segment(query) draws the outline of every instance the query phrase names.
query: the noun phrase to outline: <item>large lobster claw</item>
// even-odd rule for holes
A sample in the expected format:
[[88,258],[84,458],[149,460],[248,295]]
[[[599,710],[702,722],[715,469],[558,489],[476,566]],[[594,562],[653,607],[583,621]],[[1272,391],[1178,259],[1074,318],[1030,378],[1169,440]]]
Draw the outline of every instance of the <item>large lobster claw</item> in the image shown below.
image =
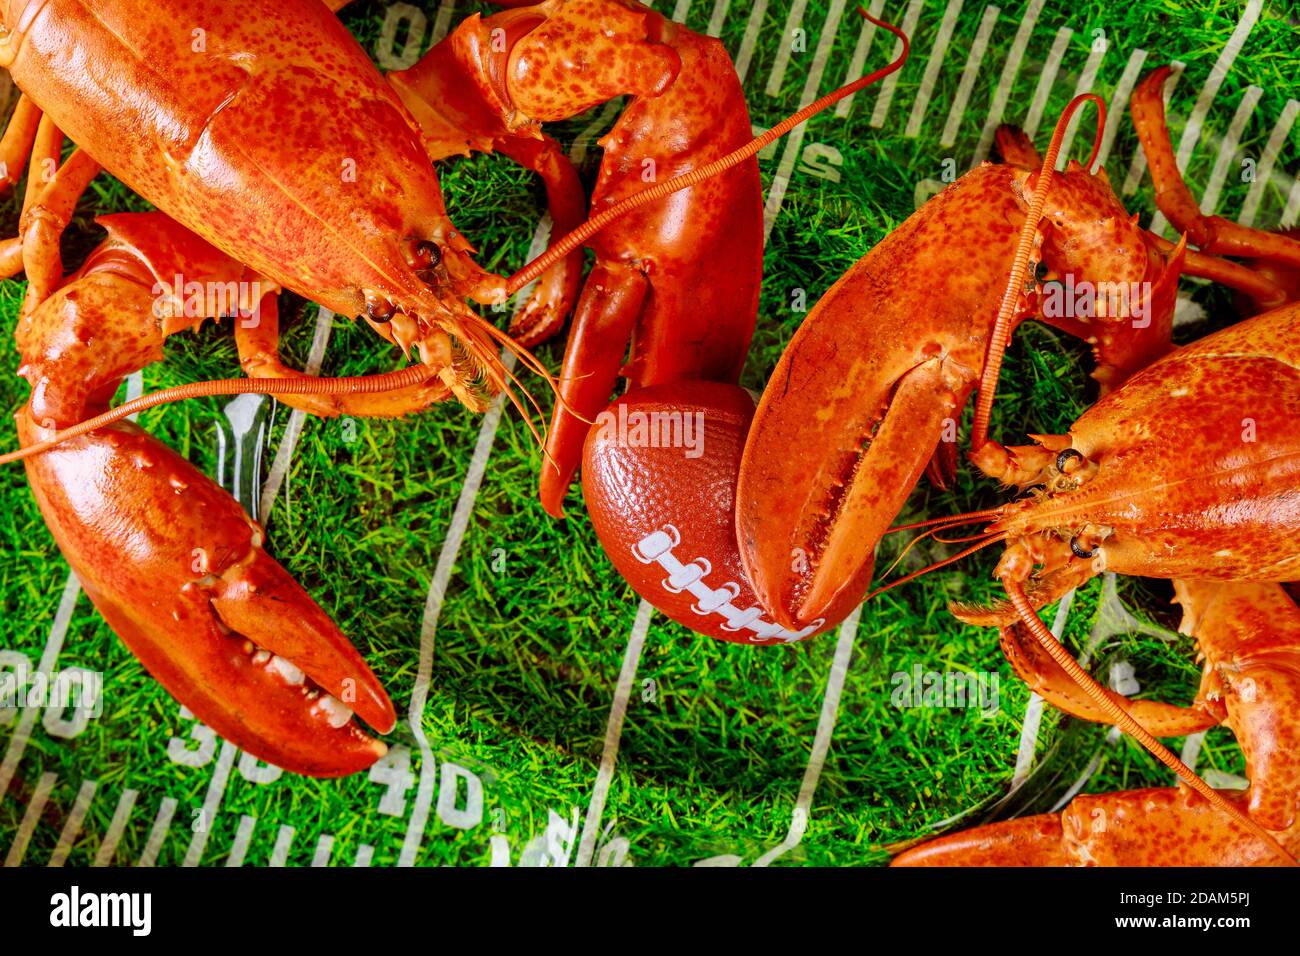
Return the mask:
[[[386,745],[363,732],[351,719],[353,711],[382,733],[395,725],[394,707],[372,672],[330,618],[261,546],[262,533],[230,495],[171,450],[132,424],[122,423],[62,444],[42,455],[26,459],[28,478],[47,524],[94,605],[150,673],[212,730],[258,757],[291,771],[318,776],[338,776],[365,768],[386,752]],[[42,440],[47,434],[20,411],[17,419],[23,445]]]
[[[747,574],[761,601],[784,627],[800,627],[824,614],[825,608],[849,595],[860,600],[871,579],[874,548],[944,438],[956,439],[955,423],[983,365],[985,343],[1015,238],[1015,223],[1023,219],[1009,167],[988,165],[971,172],[908,219],[832,286],[803,321],[772,375],[755,416],[743,456],[737,494],[737,536]],[[950,267],[955,243],[960,243],[960,268]]]

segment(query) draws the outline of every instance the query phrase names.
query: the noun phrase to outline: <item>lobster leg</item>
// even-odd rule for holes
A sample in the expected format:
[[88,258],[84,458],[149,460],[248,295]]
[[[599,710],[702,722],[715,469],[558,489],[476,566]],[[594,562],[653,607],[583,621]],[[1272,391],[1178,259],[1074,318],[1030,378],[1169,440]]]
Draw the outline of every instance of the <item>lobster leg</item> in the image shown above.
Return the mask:
[[627,345],[641,316],[651,287],[648,278],[635,267],[598,262],[589,276],[575,314],[561,372],[560,387],[561,404],[557,408],[547,442],[547,456],[539,479],[540,499],[546,511],[554,517],[563,517],[563,500],[579,463],[590,422],[607,404],[624,363]]
[[[290,771],[320,776],[347,774],[371,765],[387,748],[351,722],[353,711],[384,733],[396,723],[392,704],[359,654],[315,602],[262,548],[263,532],[223,489],[132,423],[122,421],[25,460],[29,481],[48,527],[96,607],[146,668],[202,721],[243,749]],[[16,417],[20,439],[25,446],[106,407],[123,376],[160,357],[165,336],[201,322],[212,310],[180,315],[158,312],[157,277],[180,272],[196,280],[239,277],[240,267],[159,213],[104,217],[111,236],[89,258],[84,268],[35,310],[22,347],[24,376],[33,384],[32,397]]]
[[[389,392],[346,394],[309,394],[281,396],[279,401],[322,418],[348,415],[360,417],[399,417],[419,411],[448,397],[451,392],[439,378],[428,382]],[[236,321],[234,333],[243,371],[251,378],[310,378],[308,374],[285,366],[279,354],[279,318],[273,297],[268,297],[254,322]]]
[[0,190],[6,190],[16,185],[20,177],[20,172],[26,165],[35,140],[42,113],[32,100],[25,94],[21,93],[0,143]]
[[62,280],[63,272],[59,241],[78,199],[101,168],[83,150],[77,150],[64,165],[48,176],[47,171],[57,167],[64,137],[48,116],[41,116],[32,156],[33,164],[29,173],[20,230],[23,246],[23,267],[28,279],[28,287],[22,310],[23,321],[49,296]]
[[[1160,788],[1076,797],[1061,814],[1047,814],[987,825],[929,841],[894,858],[893,866],[1228,866],[1277,865],[1281,859],[1251,831],[1184,787]],[[1292,853],[1300,842],[1300,832],[1283,833],[1280,840]],[[1222,794],[1225,798],[1240,803],[1240,795],[1229,791]]]
[[1204,253],[1266,259],[1291,268],[1300,268],[1300,241],[1288,236],[1247,227],[1218,216],[1202,214],[1197,201],[1182,178],[1167,128],[1162,90],[1172,68],[1165,66],[1152,71],[1135,89],[1131,98],[1131,113],[1156,189],[1156,205],[1175,228],[1188,234],[1191,241]]

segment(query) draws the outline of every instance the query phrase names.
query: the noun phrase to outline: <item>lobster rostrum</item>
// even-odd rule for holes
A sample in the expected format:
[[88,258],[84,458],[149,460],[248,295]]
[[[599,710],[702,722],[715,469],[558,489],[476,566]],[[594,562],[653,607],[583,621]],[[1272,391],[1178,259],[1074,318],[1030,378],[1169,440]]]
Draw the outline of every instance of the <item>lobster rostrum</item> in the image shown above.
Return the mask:
[[[125,0],[52,1],[0,7],[0,60],[23,93],[0,148],[7,169],[20,169],[28,156],[44,176],[29,175],[19,235],[0,244],[4,274],[26,271],[29,285],[17,332],[33,397],[17,417],[22,450],[0,456],[0,463],[23,459],[47,524],[99,610],[152,672],[203,720],[250,753],[297,772],[329,776],[362,768],[384,753],[384,746],[350,725],[349,708],[383,733],[395,723],[391,702],[333,623],[262,549],[263,533],[224,492],[125,420],[135,412],[189,396],[268,393],[316,414],[403,415],[453,395],[474,409],[499,390],[525,411],[495,350],[502,345],[544,376],[542,363],[467,306],[465,299],[494,303],[541,278],[528,305],[534,328],[553,325],[575,283],[572,267],[582,244],[628,213],[661,201],[673,210],[662,222],[694,221],[678,190],[708,197],[714,178],[746,166],[763,147],[805,119],[901,65],[901,60],[810,105],[757,139],[696,168],[681,154],[669,168],[686,171],[616,200],[510,279],[482,271],[446,215],[430,156],[448,154],[447,125],[479,123],[467,146],[505,151],[546,175],[556,219],[573,218],[569,179],[534,122],[550,108],[561,116],[625,90],[649,97],[676,74],[686,42],[660,42],[675,30],[637,3],[551,2],[474,22],[411,74],[388,84],[325,4],[305,1],[209,8],[178,0],[146,5]],[[280,363],[273,293],[293,289],[343,315],[360,315],[419,364],[372,376],[318,380]],[[193,383],[106,408],[123,376],[158,358],[165,335],[234,310],[242,314],[235,333],[247,378]],[[102,166],[163,211],[154,218],[109,221],[110,238],[78,272],[65,280],[58,243],[77,200]],[[544,50],[602,10],[623,33],[601,27],[605,43],[627,38],[632,69],[590,71],[581,46],[565,47],[576,59],[548,58]],[[174,276],[240,286],[238,306],[205,304],[181,321],[157,321],[155,285]],[[656,113],[647,107],[611,141],[604,181],[609,196],[629,188],[619,165],[619,141],[648,142]],[[463,67],[482,102],[453,101],[454,71]],[[673,333],[661,329],[655,351],[673,346]],[[60,163],[65,131],[78,148]],[[703,41],[690,55],[712,56],[716,45]],[[497,107],[499,127],[479,107]],[[598,300],[604,281],[588,284]],[[124,570],[123,552],[139,563]]]

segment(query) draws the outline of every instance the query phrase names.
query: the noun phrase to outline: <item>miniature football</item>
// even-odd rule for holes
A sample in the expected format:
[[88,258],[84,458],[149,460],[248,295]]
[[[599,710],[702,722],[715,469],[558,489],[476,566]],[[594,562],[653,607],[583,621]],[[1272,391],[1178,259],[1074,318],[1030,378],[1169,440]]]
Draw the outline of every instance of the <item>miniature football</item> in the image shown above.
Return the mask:
[[760,607],[742,571],[734,526],[735,491],[741,455],[756,405],[749,392],[737,386],[699,381],[683,381],[634,390],[611,404],[590,429],[583,452],[582,485],[593,526],[611,562],[639,594],[666,615],[697,632],[726,641],[749,644],[778,644],[802,640],[834,622],[817,622],[797,632],[778,626]]

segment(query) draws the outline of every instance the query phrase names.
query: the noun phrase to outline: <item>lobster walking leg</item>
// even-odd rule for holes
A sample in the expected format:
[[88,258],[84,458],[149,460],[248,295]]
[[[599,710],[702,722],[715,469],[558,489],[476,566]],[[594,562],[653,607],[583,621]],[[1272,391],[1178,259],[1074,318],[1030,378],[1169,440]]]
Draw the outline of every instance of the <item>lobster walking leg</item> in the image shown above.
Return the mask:
[[[1182,177],[1168,132],[1162,90],[1172,70],[1166,65],[1153,71],[1135,89],[1131,98],[1131,113],[1156,189],[1156,204],[1175,228],[1187,235],[1203,253],[1265,259],[1292,269],[1300,269],[1300,240],[1289,236],[1251,228],[1214,215],[1202,215],[1198,203]],[[1271,307],[1279,302],[1261,302],[1260,307]]]
[[[291,406],[321,417],[348,415],[363,417],[399,417],[419,411],[448,397],[451,392],[442,381],[435,378],[428,382],[389,392],[348,394],[309,394],[280,396],[280,400]],[[311,376],[285,365],[279,356],[279,316],[273,302],[270,308],[261,309],[259,319],[250,322],[236,321],[234,333],[243,371],[251,378],[303,379]]]
[[[374,763],[387,749],[351,722],[353,711],[383,733],[396,723],[391,702],[356,650],[302,588],[262,548],[263,532],[229,495],[189,463],[130,422],[118,422],[25,460],[29,480],[48,527],[96,607],[146,668],[202,721],[248,752],[289,770],[323,777],[350,773]],[[229,283],[243,275],[241,267],[158,213],[103,218],[110,235],[72,279],[40,303],[22,337],[23,375],[32,383],[32,398],[16,417],[20,439],[26,446],[107,407],[123,376],[161,357],[163,338],[219,312],[205,305],[194,314],[159,311],[158,277],[183,273],[204,288],[207,280]],[[247,315],[250,301],[232,304]],[[146,248],[129,240],[133,232]]]

